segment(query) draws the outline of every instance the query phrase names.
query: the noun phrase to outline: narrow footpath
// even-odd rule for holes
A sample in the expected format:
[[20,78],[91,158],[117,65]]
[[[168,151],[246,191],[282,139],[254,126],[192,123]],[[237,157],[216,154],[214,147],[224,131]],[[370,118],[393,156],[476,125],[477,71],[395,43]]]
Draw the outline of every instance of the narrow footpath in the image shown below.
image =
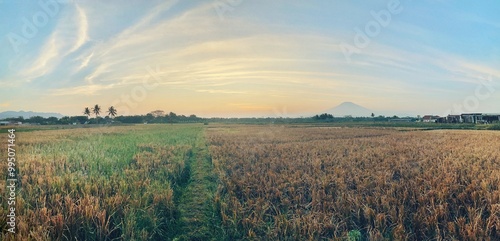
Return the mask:
[[189,179],[185,185],[179,189],[178,207],[180,214],[180,233],[174,240],[178,241],[191,240],[221,240],[220,222],[215,213],[213,202],[215,193],[217,189],[217,179],[212,170],[213,168],[209,152],[205,142],[204,130],[198,137],[192,151],[192,155],[186,164],[186,168],[189,172]]

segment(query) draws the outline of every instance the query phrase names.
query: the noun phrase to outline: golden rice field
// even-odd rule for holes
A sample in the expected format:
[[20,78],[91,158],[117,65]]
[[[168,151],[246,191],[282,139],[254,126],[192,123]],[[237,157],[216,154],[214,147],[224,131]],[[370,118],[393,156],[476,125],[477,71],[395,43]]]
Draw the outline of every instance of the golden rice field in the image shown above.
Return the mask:
[[290,127],[231,127],[208,129],[208,140],[213,161],[220,183],[215,202],[220,211],[222,223],[230,239],[269,240],[500,240],[500,132],[476,131],[413,131],[403,132],[389,129],[315,128]]
[[[383,128],[346,128],[297,125],[180,125],[141,125],[19,131],[16,138],[18,179],[16,198],[17,232],[14,236],[7,232],[6,216],[8,212],[6,179],[0,180],[0,214],[1,240],[350,240],[500,240],[500,131],[434,130],[430,131]],[[6,157],[6,134],[2,133],[1,157]],[[6,176],[7,164],[2,160],[0,170]]]

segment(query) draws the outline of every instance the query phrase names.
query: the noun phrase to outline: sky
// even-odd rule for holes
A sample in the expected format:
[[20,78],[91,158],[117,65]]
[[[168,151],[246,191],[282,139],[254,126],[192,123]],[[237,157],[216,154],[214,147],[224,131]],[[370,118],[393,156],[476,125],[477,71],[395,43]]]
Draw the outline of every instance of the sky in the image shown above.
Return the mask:
[[21,0],[0,0],[0,112],[12,110],[19,111],[56,112],[66,115],[82,115],[84,108],[99,104],[104,110],[113,105],[120,115],[144,114],[157,109],[180,114],[213,117],[307,116],[323,112],[345,101],[353,102],[379,113],[435,114],[440,115],[469,112],[500,112],[500,2],[494,0],[476,1],[426,0],[322,1],[272,0],[139,1]]

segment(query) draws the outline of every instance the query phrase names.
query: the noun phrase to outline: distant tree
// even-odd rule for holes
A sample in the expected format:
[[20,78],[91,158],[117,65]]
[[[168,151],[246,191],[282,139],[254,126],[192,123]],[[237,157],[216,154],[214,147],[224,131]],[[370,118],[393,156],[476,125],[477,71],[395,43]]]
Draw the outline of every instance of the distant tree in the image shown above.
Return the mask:
[[332,114],[324,113],[322,114],[313,116],[313,119],[318,120],[333,120],[333,118],[334,118]]
[[333,119],[333,115],[325,113],[320,116],[322,119]]
[[101,108],[97,103],[92,110],[93,112],[96,116],[96,117],[100,115]]
[[30,117],[27,121],[30,123],[41,124],[45,124],[45,118],[44,118],[40,116],[34,116]]
[[371,117],[374,118],[375,116],[375,114],[373,113],[371,113]]
[[192,114],[188,117],[189,121],[195,122],[199,120],[200,118],[193,114]]
[[168,123],[174,123],[179,122],[179,118],[178,118],[177,114],[173,113],[175,112],[170,112],[169,114],[165,116]]
[[143,123],[145,121],[144,116],[118,116],[114,120],[122,123]]
[[85,107],[83,114],[89,117],[90,117],[91,113],[90,109],[87,107]]
[[148,113],[144,118],[145,121],[149,123],[149,122],[153,122],[156,117],[155,118],[154,114],[150,113]]
[[57,117],[50,117],[46,119],[47,123],[47,124],[51,125],[58,124],[59,121]]
[[96,116],[96,123],[98,123],[98,118],[100,114],[101,108],[97,103],[93,108],[92,110],[93,112]]
[[71,124],[71,118],[69,116],[65,116],[61,118],[60,117],[59,122],[61,124]]
[[115,117],[117,113],[117,111],[112,105],[110,108],[109,106],[107,113],[108,111],[108,116]]
[[159,117],[163,117],[165,116],[165,112],[162,110],[154,110],[156,111],[152,111],[148,114],[150,114],[156,118]]
[[88,116],[74,116],[70,118],[72,124],[73,123],[77,123],[81,124],[85,123],[88,119]]
[[25,120],[23,116],[20,116],[16,117],[7,118],[4,120],[15,122],[23,122]]

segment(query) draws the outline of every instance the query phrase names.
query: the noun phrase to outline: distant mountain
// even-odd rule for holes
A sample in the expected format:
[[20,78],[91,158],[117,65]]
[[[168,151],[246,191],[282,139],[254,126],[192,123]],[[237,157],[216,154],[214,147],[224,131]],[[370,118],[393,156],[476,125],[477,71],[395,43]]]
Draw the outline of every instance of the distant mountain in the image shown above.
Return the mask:
[[327,110],[326,113],[331,114],[335,117],[342,117],[348,115],[350,115],[354,117],[367,117],[371,116],[372,111],[364,107],[351,102],[344,102],[339,105],[333,108]]
[[46,113],[42,112],[24,111],[7,111],[3,112],[0,112],[0,119],[11,118],[15,118],[21,116],[26,119],[27,119],[34,116],[40,116],[46,118],[51,117],[55,117],[59,118],[63,117],[63,115],[58,113]]

